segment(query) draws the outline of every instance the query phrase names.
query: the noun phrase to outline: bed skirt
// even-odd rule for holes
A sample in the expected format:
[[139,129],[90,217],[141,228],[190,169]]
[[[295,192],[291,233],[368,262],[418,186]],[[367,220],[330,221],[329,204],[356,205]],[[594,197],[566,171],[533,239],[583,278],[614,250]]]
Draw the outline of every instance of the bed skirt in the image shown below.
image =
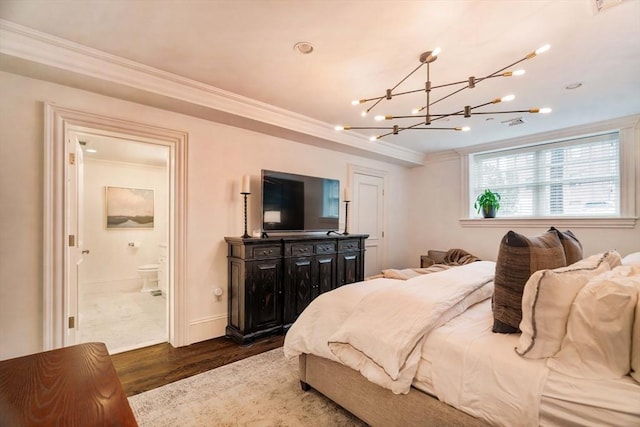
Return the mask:
[[413,387],[407,395],[397,395],[388,390],[370,382],[359,373],[350,368],[330,360],[310,354],[301,354],[299,358],[299,370],[300,378],[303,389],[308,386],[313,388],[372,426],[488,426],[487,423],[458,410]]

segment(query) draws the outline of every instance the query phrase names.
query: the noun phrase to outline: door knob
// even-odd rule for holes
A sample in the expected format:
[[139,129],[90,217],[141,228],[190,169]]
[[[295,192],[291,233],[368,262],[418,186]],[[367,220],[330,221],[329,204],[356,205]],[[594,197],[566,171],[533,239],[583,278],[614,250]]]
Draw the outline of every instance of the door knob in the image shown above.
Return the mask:
[[82,249],[81,254],[88,254],[91,252],[87,249],[83,250]]

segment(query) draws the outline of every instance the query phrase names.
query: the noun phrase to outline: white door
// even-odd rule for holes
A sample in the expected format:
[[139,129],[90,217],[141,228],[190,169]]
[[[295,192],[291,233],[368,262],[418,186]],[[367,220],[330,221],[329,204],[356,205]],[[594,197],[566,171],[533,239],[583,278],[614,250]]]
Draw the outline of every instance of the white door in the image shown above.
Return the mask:
[[78,308],[79,272],[83,257],[83,153],[76,135],[70,134],[67,138],[67,160],[66,164],[67,190],[66,212],[68,213],[66,221],[67,239],[66,254],[67,266],[67,289],[65,305],[66,320],[65,325],[66,332],[64,345],[67,346],[76,344],[76,330],[78,326]]
[[352,175],[353,198],[352,196],[353,216],[353,232],[360,234],[369,234],[369,236],[365,241],[365,277],[380,273],[383,267],[384,255],[384,177],[357,172]]

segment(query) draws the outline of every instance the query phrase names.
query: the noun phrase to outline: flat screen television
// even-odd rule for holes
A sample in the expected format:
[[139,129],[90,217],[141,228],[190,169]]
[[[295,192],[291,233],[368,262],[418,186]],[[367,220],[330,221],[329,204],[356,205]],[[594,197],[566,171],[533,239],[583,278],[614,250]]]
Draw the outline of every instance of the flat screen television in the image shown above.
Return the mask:
[[291,232],[334,231],[339,228],[340,184],[339,180],[301,175],[268,170],[262,170],[262,227],[264,232]]

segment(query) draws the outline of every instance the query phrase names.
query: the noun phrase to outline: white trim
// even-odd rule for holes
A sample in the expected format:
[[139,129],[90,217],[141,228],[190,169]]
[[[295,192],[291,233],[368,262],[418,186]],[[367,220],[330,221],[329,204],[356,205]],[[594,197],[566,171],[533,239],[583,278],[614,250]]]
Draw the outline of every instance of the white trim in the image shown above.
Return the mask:
[[209,316],[193,320],[189,322],[188,341],[190,343],[200,342],[208,339],[212,336],[224,336],[226,333],[225,329],[228,323],[228,317],[225,313],[220,315]]
[[0,19],[0,53],[90,77],[108,81],[155,94],[187,102],[187,103],[223,112],[246,119],[253,120],[335,143],[343,149],[358,150],[376,154],[407,166],[422,166],[425,154],[383,141],[371,141],[363,135],[335,131],[333,125],[193,80],[116,56],[10,22]]
[[43,349],[48,350],[64,346],[64,324],[66,311],[64,294],[65,290],[64,268],[65,238],[64,203],[66,195],[64,170],[65,135],[68,130],[99,132],[104,135],[116,135],[121,134],[132,135],[141,141],[147,141],[168,146],[171,152],[169,169],[172,198],[170,202],[173,210],[170,215],[169,243],[173,249],[170,253],[170,263],[173,267],[173,292],[170,292],[170,309],[169,340],[173,346],[187,345],[187,312],[188,290],[186,286],[187,174],[187,151],[188,137],[187,133],[92,114],[45,103],[44,108],[45,117],[44,178],[43,259]]
[[635,228],[637,217],[613,218],[606,218],[546,217],[544,218],[494,218],[490,219],[478,218],[461,218],[459,221],[462,227],[477,228],[543,228],[547,229],[551,226],[560,227],[583,228]]

